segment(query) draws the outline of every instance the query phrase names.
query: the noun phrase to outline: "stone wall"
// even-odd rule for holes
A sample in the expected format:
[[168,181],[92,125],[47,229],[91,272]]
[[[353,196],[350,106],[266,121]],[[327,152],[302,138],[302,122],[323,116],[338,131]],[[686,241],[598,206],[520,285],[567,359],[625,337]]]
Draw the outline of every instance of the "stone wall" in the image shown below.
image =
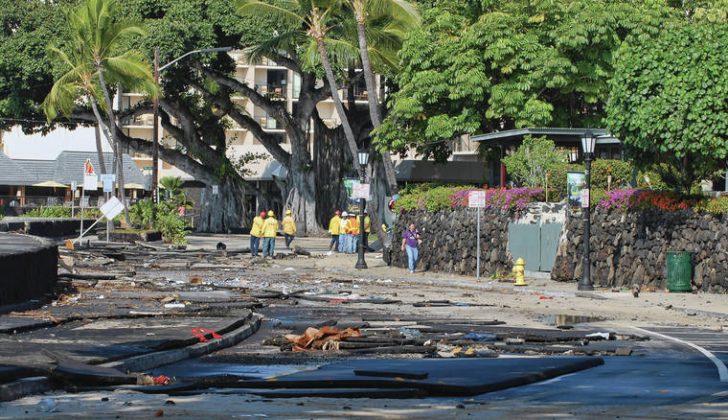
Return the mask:
[[[0,232],[21,232],[26,234],[44,237],[52,237],[52,238],[73,236],[78,234],[80,226],[80,219],[68,218],[34,218],[12,217],[8,217],[0,220]],[[85,229],[92,224],[95,220],[86,219],[85,224]],[[92,232],[96,230],[95,227]]]
[[[404,212],[398,217],[393,245],[393,264],[400,267],[407,267],[406,253],[401,251],[402,234],[406,226],[414,221],[424,243],[419,247],[420,257],[417,270],[424,269],[430,271],[448,272],[475,276],[477,251],[476,240],[476,209],[449,209],[432,213],[422,210]],[[513,213],[484,208],[481,212],[481,276],[487,276],[511,269],[512,263],[507,251],[507,235],[508,223],[513,217]]]
[[[592,280],[595,285],[606,287],[645,285],[666,288],[666,251],[689,251],[693,253],[693,288],[703,291],[725,293],[728,289],[728,221],[723,215],[697,214],[691,211],[665,212],[652,210],[642,211],[605,210],[598,208],[592,212],[591,242]],[[551,275],[553,280],[570,281],[580,278],[582,271],[582,248],[583,220],[580,214],[568,216],[562,235],[555,265]]]

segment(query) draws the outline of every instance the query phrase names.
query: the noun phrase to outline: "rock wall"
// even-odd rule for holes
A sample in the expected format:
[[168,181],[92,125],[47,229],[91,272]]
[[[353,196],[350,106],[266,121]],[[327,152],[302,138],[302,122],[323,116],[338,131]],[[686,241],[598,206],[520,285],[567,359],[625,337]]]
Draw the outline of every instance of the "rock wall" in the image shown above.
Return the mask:
[[[397,221],[393,244],[393,264],[400,267],[407,267],[406,253],[401,251],[402,235],[406,226],[414,222],[421,235],[423,243],[419,248],[421,254],[417,269],[455,273],[475,276],[477,251],[476,238],[476,209],[449,209],[432,213],[422,210],[401,213]],[[511,212],[489,209],[482,209],[481,214],[481,276],[489,276],[501,271],[509,271],[512,267],[511,258],[507,251],[508,223],[516,216]]]
[[[665,212],[652,210],[642,211],[605,210],[597,208],[592,212],[591,235],[591,271],[593,283],[598,286],[611,287],[644,285],[666,288],[666,251],[691,251],[693,258],[693,289],[709,292],[725,293],[728,289],[728,221],[724,215],[696,214],[691,211]],[[568,216],[562,235],[554,268],[551,273],[552,279],[562,281],[573,281],[582,275],[582,252],[583,220],[580,214]]]
[[[80,219],[66,218],[36,218],[8,217],[0,220],[0,232],[20,232],[36,236],[57,238],[58,237],[65,237],[77,235],[80,227]],[[88,228],[95,220],[86,220],[85,228]]]

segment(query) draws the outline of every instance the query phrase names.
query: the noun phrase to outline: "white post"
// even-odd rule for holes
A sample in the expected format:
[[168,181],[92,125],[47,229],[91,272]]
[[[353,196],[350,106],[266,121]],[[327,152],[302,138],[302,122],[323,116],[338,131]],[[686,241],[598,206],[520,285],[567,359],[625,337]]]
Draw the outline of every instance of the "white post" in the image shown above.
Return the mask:
[[[108,218],[107,217],[107,221],[106,238],[106,242],[110,242],[110,224],[113,223],[113,221],[111,221],[111,223],[108,222]],[[106,199],[108,202],[110,195],[110,193],[107,193],[106,195]]]
[[476,237],[477,247],[476,278],[479,279],[480,277],[480,261],[481,257],[480,244],[481,240],[480,235],[480,221],[481,217],[480,216],[481,210],[479,206],[477,209],[477,232]]
[[85,188],[83,188],[82,191],[80,207],[81,209],[81,216],[80,231],[81,235],[83,235],[84,227],[84,208],[85,208],[84,204],[85,192]]

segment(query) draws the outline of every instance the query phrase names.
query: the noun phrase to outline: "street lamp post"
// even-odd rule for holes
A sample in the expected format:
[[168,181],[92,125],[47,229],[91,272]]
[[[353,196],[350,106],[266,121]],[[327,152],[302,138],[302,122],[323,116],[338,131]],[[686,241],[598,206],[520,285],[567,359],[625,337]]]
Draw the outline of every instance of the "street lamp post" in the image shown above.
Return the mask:
[[[159,204],[159,188],[158,186],[159,176],[159,100],[158,97],[153,100],[153,117],[154,123],[153,127],[152,170],[152,187],[153,201]],[[154,78],[155,84],[159,85],[160,72],[173,65],[187,56],[199,53],[220,52],[227,52],[233,49],[232,47],[207,48],[190,51],[162,66],[159,65],[160,52],[157,46],[154,51]]]
[[578,290],[583,291],[590,291],[594,290],[590,275],[590,193],[591,181],[590,177],[591,163],[594,154],[596,139],[591,131],[586,131],[581,140],[584,154],[585,170],[585,183],[586,185],[585,192],[582,196],[582,202],[584,222],[583,251],[582,276],[578,286]]
[[[354,268],[360,269],[364,269],[368,268],[364,256],[365,248],[364,250],[365,227],[365,217],[364,212],[366,205],[366,200],[364,197],[360,197],[360,205],[359,216],[360,218],[358,256],[357,262]],[[365,150],[358,151],[358,160],[361,167],[360,179],[362,184],[366,184],[366,166],[368,165],[369,153]]]

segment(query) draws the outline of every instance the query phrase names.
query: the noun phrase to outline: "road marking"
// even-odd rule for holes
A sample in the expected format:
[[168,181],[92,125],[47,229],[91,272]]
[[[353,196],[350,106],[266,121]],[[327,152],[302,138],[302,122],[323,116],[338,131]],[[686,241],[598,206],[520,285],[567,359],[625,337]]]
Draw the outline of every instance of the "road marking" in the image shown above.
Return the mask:
[[650,335],[652,335],[683,344],[693,348],[698,351],[711,360],[718,370],[719,378],[721,382],[728,382],[728,369],[725,364],[712,353],[709,351],[695,344],[680,339],[633,326],[632,328],[636,329]]

